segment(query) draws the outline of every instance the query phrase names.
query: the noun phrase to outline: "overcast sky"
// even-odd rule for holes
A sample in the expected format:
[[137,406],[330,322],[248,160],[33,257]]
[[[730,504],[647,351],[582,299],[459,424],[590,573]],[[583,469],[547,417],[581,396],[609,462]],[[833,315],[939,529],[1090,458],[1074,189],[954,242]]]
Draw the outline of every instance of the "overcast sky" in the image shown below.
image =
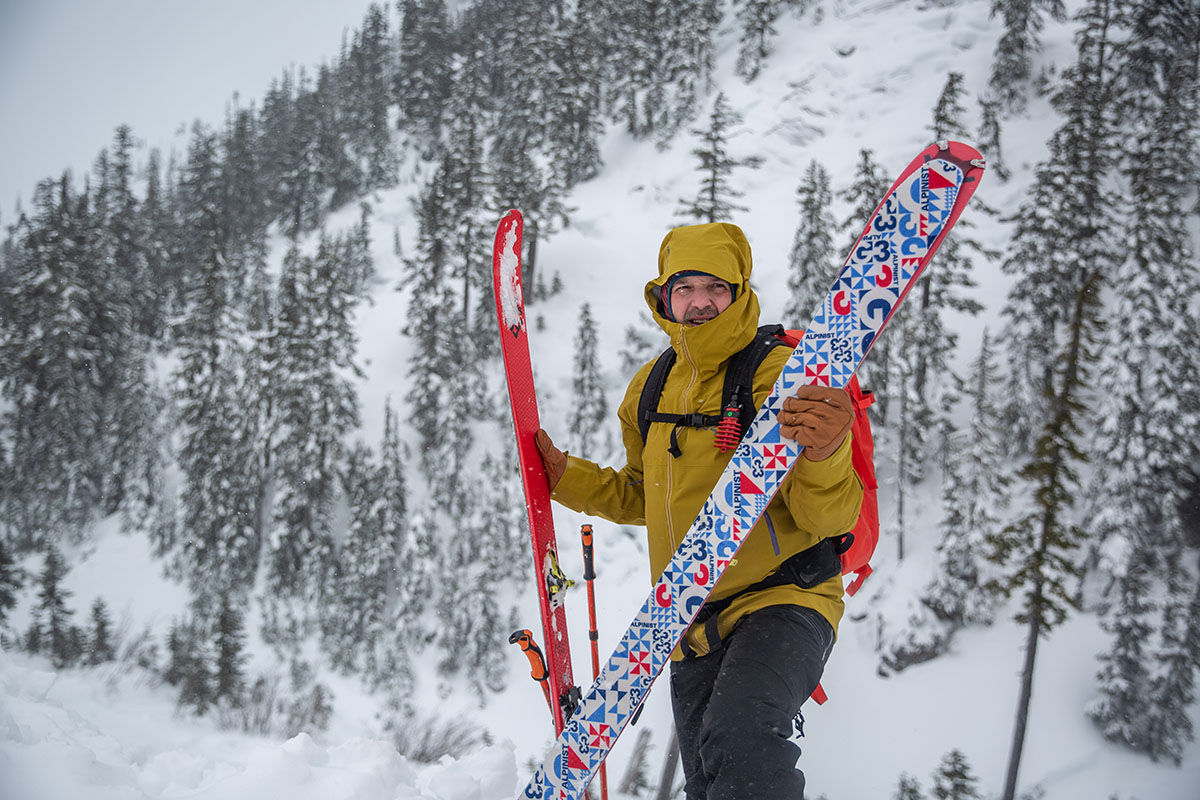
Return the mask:
[[[288,64],[311,67],[337,56],[344,32],[359,27],[372,0],[51,0],[0,0],[0,225],[11,223],[17,197],[27,204],[37,181],[71,168],[78,181],[102,149],[110,144],[116,126],[127,122],[139,140],[163,147],[178,128],[198,118],[215,126],[222,122],[228,101],[238,92],[245,103],[261,98],[269,84]],[[396,18],[393,0],[380,0],[389,10],[389,23],[395,29]]]

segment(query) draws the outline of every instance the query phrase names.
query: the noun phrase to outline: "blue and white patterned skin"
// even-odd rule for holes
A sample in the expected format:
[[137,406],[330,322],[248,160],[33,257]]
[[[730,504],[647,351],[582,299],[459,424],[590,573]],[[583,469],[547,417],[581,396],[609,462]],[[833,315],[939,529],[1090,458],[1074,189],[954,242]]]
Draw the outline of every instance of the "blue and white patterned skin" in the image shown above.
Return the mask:
[[952,162],[933,157],[907,176],[888,196],[871,219],[766,400],[691,528],[617,647],[559,737],[550,754],[519,797],[543,800],[577,800],[650,688],[749,531],[753,528],[804,448],[780,434],[777,416],[783,400],[803,384],[844,387],[923,267],[955,205],[965,170]]

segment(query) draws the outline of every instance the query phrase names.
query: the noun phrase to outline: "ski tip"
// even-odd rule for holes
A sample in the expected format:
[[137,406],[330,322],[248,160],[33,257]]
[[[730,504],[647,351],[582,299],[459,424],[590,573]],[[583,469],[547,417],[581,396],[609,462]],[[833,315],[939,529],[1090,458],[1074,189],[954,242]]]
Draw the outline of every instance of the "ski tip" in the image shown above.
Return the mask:
[[956,160],[974,167],[983,168],[985,164],[985,160],[980,152],[973,146],[965,142],[950,140],[940,140],[931,145],[929,149],[934,151],[933,156],[935,157],[948,155]]

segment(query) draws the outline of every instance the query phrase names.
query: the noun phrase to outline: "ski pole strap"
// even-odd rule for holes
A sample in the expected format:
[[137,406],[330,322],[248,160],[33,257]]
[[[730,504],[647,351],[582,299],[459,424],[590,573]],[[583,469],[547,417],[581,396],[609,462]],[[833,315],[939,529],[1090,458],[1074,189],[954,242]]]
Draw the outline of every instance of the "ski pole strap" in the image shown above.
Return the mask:
[[[735,595],[705,603],[692,624],[692,630],[698,625],[702,625],[709,653],[718,652],[724,645],[718,633],[718,615],[731,605],[734,599],[749,593],[784,585],[795,585],[805,589],[810,589],[842,573],[840,555],[848,550],[854,539],[852,532],[823,539],[816,544],[788,558],[774,572]],[[694,657],[698,655],[688,643],[688,637],[686,633],[680,641],[680,647],[685,657]]]

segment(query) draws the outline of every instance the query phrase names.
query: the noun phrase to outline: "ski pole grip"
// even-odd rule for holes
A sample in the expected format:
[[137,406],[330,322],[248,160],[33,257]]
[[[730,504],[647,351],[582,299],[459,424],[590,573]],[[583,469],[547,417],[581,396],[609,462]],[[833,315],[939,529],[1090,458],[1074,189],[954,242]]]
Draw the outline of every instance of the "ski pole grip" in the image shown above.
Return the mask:
[[593,527],[589,524],[583,524],[581,527],[581,534],[583,546],[584,570],[584,579],[588,581],[594,580],[596,576],[594,569],[593,542]]

